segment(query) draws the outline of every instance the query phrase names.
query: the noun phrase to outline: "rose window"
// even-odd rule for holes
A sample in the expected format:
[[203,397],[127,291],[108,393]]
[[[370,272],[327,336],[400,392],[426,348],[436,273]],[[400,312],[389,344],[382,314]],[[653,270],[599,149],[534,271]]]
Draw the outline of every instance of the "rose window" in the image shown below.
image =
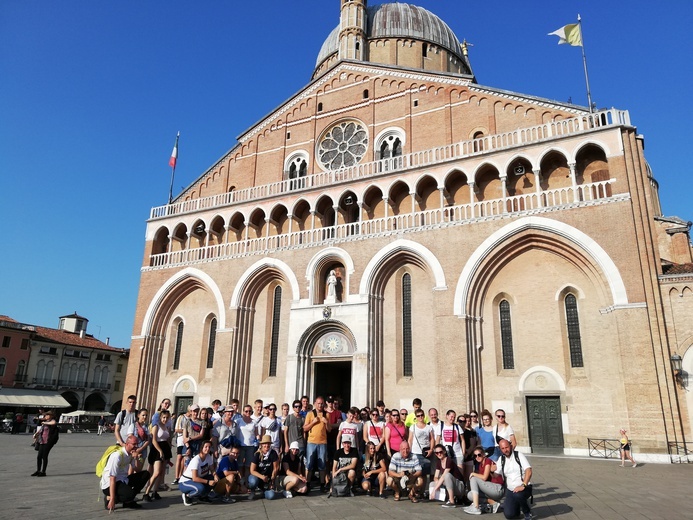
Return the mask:
[[323,167],[329,170],[334,170],[355,165],[359,163],[363,157],[367,149],[368,141],[368,135],[362,124],[352,121],[346,121],[338,124],[331,128],[325,135],[318,148],[318,156]]

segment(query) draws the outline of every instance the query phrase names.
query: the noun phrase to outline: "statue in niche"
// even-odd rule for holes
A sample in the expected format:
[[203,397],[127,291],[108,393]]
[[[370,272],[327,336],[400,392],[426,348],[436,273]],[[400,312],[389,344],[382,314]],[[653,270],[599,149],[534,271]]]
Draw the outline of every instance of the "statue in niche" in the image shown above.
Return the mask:
[[334,269],[330,270],[326,281],[326,294],[325,303],[336,303],[342,301],[343,288],[342,283],[342,278],[339,272],[342,269]]

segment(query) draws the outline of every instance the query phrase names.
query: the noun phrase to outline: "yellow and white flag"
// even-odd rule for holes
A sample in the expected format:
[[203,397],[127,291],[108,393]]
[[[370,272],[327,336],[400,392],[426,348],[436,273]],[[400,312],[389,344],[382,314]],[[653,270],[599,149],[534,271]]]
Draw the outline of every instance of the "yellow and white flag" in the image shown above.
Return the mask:
[[553,32],[548,35],[555,35],[559,37],[559,44],[568,44],[572,46],[582,46],[582,37],[581,33],[580,24],[568,24]]

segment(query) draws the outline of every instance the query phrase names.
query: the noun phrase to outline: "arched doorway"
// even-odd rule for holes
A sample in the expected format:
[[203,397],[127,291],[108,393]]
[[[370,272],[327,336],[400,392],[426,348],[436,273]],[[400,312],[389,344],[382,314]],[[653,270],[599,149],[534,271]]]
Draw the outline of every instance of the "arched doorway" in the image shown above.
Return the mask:
[[316,323],[307,329],[299,342],[298,349],[298,359],[296,389],[296,395],[329,396],[340,397],[343,411],[353,402],[361,402],[358,397],[363,393],[352,387],[353,373],[353,360],[356,349],[354,337],[350,330],[342,323],[335,320],[330,320],[329,316],[325,320]]

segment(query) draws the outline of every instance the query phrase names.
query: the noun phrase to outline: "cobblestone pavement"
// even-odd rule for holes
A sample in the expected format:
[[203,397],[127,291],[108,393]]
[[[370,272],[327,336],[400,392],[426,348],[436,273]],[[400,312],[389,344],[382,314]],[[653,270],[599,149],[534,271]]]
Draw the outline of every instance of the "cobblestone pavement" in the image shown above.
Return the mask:
[[[532,512],[537,519],[583,520],[604,519],[693,519],[693,511],[689,502],[693,481],[693,465],[643,464],[636,468],[629,467],[621,468],[618,461],[608,460],[529,456],[532,465],[535,501]],[[108,514],[103,508],[102,497],[94,468],[103,451],[113,440],[112,434],[64,434],[50,454],[46,478],[29,477],[35,469],[35,452],[30,446],[31,436],[3,434],[0,438],[2,467],[0,483],[4,498],[0,504],[0,519],[84,520],[103,517]],[[329,498],[316,492],[310,496],[290,499],[240,501],[233,504],[213,503],[183,507],[180,494],[175,490],[161,493],[163,500],[145,504],[142,510],[124,510],[119,507],[114,513],[118,518],[147,519],[200,517],[205,518],[241,518],[274,520],[291,519],[420,519],[473,518],[460,509],[445,509],[435,502],[412,503],[406,500],[399,502],[361,496],[350,498]],[[483,517],[503,519],[502,513]]]

